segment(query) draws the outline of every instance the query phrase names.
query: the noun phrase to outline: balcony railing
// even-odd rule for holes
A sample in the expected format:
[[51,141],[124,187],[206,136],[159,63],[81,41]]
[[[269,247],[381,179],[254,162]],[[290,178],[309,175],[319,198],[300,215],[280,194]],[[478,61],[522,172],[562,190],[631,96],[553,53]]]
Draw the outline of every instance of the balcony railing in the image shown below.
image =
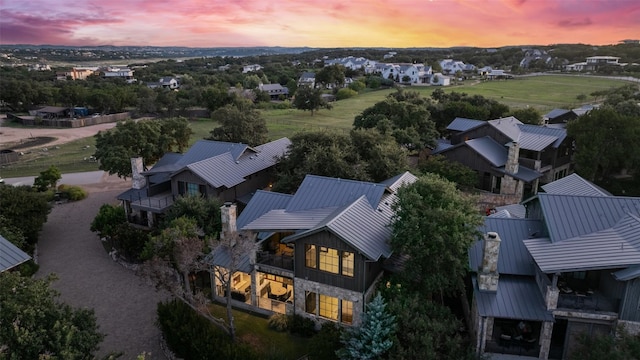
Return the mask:
[[129,199],[130,203],[133,208],[138,208],[161,211],[167,208],[173,204],[175,199],[173,195],[164,193],[160,195],[142,198],[143,197],[132,197]]
[[557,308],[575,309],[578,310],[598,312],[612,312],[617,313],[619,310],[619,299],[610,298],[597,291],[593,292],[587,293],[560,293],[559,295]]
[[293,256],[286,255],[267,252],[257,252],[257,263],[277,267],[293,271]]

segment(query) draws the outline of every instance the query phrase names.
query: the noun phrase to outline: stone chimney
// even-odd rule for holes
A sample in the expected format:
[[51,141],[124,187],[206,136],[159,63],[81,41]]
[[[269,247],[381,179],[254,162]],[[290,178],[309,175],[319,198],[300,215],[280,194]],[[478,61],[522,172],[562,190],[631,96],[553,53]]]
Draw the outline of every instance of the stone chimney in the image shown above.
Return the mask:
[[498,268],[498,262],[501,240],[499,236],[496,232],[488,232],[484,238],[483,256],[481,268],[478,277],[478,286],[481,291],[497,291],[499,277]]
[[518,172],[519,164],[519,145],[515,140],[509,144],[508,155],[507,161],[505,165],[505,170],[507,173],[514,174]]
[[220,239],[224,239],[237,231],[236,218],[237,210],[237,206],[230,202],[226,202],[220,207],[221,213],[221,222],[222,228],[220,236]]
[[142,157],[132,158],[131,157],[132,179],[132,189],[142,189],[146,187],[146,177],[141,174],[144,170],[143,159]]

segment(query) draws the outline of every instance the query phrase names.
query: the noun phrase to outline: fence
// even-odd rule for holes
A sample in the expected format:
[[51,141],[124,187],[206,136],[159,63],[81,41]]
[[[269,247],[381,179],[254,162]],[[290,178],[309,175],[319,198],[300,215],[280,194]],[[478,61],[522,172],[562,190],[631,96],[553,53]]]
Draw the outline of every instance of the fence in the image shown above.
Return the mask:
[[13,120],[17,120],[22,124],[28,126],[40,126],[51,127],[72,128],[76,128],[120,121],[131,118],[131,114],[127,112],[115,114],[103,115],[74,119],[63,118],[57,119],[31,119],[18,116],[12,114],[6,115]]
[[44,161],[38,160],[20,163],[7,164],[0,166],[0,177],[6,178],[30,176],[38,176],[40,172],[47,170],[50,166],[54,166],[59,169],[62,173],[66,173],[90,171],[94,171],[99,170],[99,163],[94,161],[75,160],[62,162],[58,161]]

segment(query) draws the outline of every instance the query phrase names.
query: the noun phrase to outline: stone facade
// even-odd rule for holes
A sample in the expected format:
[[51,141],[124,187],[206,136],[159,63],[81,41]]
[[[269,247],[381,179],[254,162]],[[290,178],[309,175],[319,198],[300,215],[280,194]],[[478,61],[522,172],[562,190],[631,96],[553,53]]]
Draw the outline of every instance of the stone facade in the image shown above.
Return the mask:
[[237,233],[236,217],[237,219],[237,208],[236,204],[231,203],[227,202],[220,207],[221,213],[221,222],[222,230],[220,236],[221,239],[225,239],[232,234]]
[[[294,278],[295,313],[316,320],[321,319],[318,313],[319,305],[319,297],[316,297],[316,314],[310,314],[306,312],[306,292],[312,292],[337,298],[341,300],[347,300],[353,302],[353,325],[359,324],[362,319],[366,300],[362,293],[341,288],[331,286],[312,281],[307,280],[300,278]],[[341,302],[339,302],[338,315],[338,321],[340,321],[341,307]],[[376,284],[374,282],[373,288]]]
[[132,189],[142,189],[146,187],[146,178],[141,174],[144,170],[143,159],[142,157],[132,158],[131,157],[132,179]]
[[478,274],[478,286],[481,291],[497,291],[499,277],[498,270],[498,259],[501,240],[498,234],[494,232],[490,232],[485,235],[482,266]]
[[640,335],[640,322],[633,321],[619,320],[618,321],[618,325],[620,326],[624,326],[625,329],[629,334],[634,335]]

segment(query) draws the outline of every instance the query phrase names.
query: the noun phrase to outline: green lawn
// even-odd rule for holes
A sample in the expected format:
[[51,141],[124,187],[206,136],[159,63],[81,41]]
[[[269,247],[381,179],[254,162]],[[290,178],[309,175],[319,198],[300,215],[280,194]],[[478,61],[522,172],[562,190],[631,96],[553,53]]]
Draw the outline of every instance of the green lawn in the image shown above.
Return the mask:
[[[273,330],[268,327],[268,319],[242,311],[233,310],[236,327],[236,333],[238,338],[253,344],[264,354],[276,354],[278,358],[295,360],[308,353],[308,347],[311,339],[292,335],[286,332],[278,332]],[[213,304],[208,306],[215,317],[219,318],[226,319],[226,305]]]
[[[472,95],[479,95],[496,100],[514,108],[532,106],[544,113],[556,108],[572,108],[580,105],[576,97],[581,94],[586,95],[588,100],[592,100],[589,94],[595,91],[622,86],[625,82],[617,80],[575,76],[547,75],[508,80],[476,82],[472,81],[442,89],[446,92],[462,92]],[[290,137],[297,132],[326,129],[347,132],[352,128],[354,118],[365,109],[384,99],[394,89],[368,90],[352,98],[334,102],[331,110],[322,109],[314,113],[293,109],[261,110],[267,121],[270,140],[286,136]],[[4,178],[37,175],[51,165],[56,165],[63,173],[98,170],[97,164],[83,159],[93,154],[94,138],[90,137],[63,145],[58,149],[49,149],[48,153],[35,150],[22,158],[19,164],[0,168],[0,176]],[[216,122],[205,118],[190,122],[194,132],[190,144],[209,136],[209,132],[217,126]],[[430,96],[435,87],[414,86],[406,89],[419,92],[424,96]],[[91,148],[85,149],[87,145]]]

